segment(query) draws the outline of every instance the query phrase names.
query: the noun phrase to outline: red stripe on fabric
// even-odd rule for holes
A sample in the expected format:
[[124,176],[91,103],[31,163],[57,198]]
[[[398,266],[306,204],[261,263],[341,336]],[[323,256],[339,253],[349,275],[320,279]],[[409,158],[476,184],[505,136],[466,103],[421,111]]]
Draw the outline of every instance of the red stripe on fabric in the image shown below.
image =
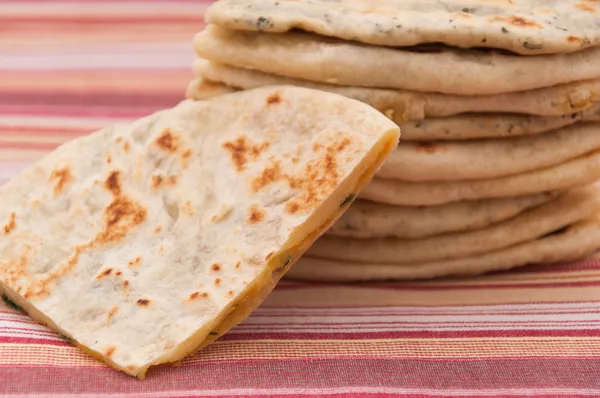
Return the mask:
[[71,16],[41,15],[31,16],[27,15],[9,16],[0,16],[0,23],[6,28],[13,24],[36,23],[69,24],[99,24],[106,25],[133,24],[141,22],[148,24],[179,23],[189,23],[202,25],[204,20],[200,9],[196,15],[195,13],[176,15],[164,15],[160,16],[152,15],[139,15],[131,16],[124,13],[121,15],[114,14],[109,16],[100,15],[96,16],[85,16],[77,15]]
[[182,391],[182,395],[190,395],[189,391],[220,390],[225,394],[228,389],[301,389],[307,386],[332,390],[353,387],[381,387],[431,389],[439,391],[500,389],[508,391],[521,388],[534,389],[547,389],[556,388],[585,390],[590,389],[600,389],[600,362],[596,359],[551,359],[463,361],[433,361],[410,359],[393,360],[379,359],[314,359],[272,360],[245,362],[208,362],[191,364],[185,363],[179,368],[160,367],[150,370],[145,381],[141,382],[121,373],[108,368],[12,367],[0,367],[0,380],[7,381],[0,384],[0,393],[6,394],[65,393],[77,394],[90,393],[118,393],[173,392]]

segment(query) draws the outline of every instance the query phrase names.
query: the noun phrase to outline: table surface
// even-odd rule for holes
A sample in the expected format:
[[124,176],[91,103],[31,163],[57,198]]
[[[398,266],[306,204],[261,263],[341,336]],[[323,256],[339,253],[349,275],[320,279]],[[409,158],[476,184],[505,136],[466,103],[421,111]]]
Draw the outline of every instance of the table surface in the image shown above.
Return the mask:
[[[161,367],[151,370],[143,383],[93,360],[20,313],[0,303],[0,396],[142,397],[324,395],[464,395],[477,396],[520,395],[600,395],[600,258],[572,264],[537,266],[470,279],[451,279],[412,283],[361,284],[346,285],[282,283],[252,316],[210,347],[187,358],[179,368]],[[191,74],[193,35],[203,27],[202,16],[208,1],[36,1],[0,1],[0,184],[62,142],[118,121],[130,120],[173,105],[182,99]]]

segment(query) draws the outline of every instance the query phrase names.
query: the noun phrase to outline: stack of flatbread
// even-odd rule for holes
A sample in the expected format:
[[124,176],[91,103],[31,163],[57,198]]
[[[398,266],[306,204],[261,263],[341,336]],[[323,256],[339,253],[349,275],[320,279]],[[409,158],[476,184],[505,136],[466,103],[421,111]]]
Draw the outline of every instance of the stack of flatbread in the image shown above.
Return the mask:
[[201,99],[235,91],[279,84],[302,86],[337,93],[370,104],[401,127],[402,141],[349,210],[287,275],[298,279],[340,281],[420,278],[501,270],[531,263],[564,261],[584,257],[600,248],[599,197],[595,183],[600,177],[600,3],[596,0],[551,0],[545,1],[427,0],[311,0],[219,0],[206,13],[207,28],[195,36],[194,45],[198,57],[194,64],[195,77],[186,91],[190,99]]

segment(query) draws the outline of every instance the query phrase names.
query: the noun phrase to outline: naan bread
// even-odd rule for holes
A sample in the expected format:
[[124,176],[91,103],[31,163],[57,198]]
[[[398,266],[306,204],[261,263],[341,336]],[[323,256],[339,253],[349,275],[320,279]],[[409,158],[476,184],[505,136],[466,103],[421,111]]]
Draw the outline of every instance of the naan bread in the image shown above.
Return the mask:
[[580,121],[600,121],[600,103],[583,111],[571,115],[557,116],[544,116],[509,114],[466,114],[447,117],[429,118],[423,120],[403,122],[399,124],[402,134],[402,141],[464,140],[496,138],[506,138],[538,134],[572,125]]
[[419,239],[363,239],[329,236],[322,236],[306,253],[312,257],[351,261],[359,263],[398,264],[408,264],[444,260],[454,258],[461,258],[489,252],[533,240],[584,219],[592,217],[600,212],[600,193],[598,187],[590,186],[584,188],[570,190],[555,200],[535,208],[530,209],[509,220],[478,230],[445,234]]
[[312,81],[347,86],[373,87],[464,95],[487,95],[530,90],[577,81],[600,78],[600,47],[571,54],[525,57],[472,50],[460,50],[445,48],[435,48],[431,51],[419,52],[340,41],[302,33],[270,34],[227,30],[211,25],[196,35],[194,45],[199,56],[216,62],[258,70],[273,74]]
[[[234,88],[247,89],[265,86],[282,84],[307,87],[336,93],[365,102],[386,113],[396,122],[400,124],[409,120],[421,120],[427,117],[449,116],[464,113],[487,112],[514,113],[547,116],[573,115],[594,107],[600,103],[600,80],[571,83],[530,91],[495,95],[465,96],[425,93],[371,88],[338,86],[282,77],[261,72],[215,63],[200,59],[194,62],[194,72],[210,82],[221,83]],[[202,81],[192,82],[198,88],[190,88],[191,92],[198,90],[203,91]]]
[[600,23],[598,18],[600,7],[595,0],[498,1],[494,0],[379,0],[314,0],[308,1],[286,0],[220,0],[208,8],[205,18],[207,22],[231,29],[273,32],[279,33],[299,29],[333,37],[385,46],[412,46],[427,43],[443,43],[450,46],[465,47],[500,48],[524,55],[575,52],[587,47],[600,45]]
[[402,143],[389,157],[376,176],[383,178],[417,182],[426,181],[445,181],[480,180],[518,174],[559,164],[600,148],[600,122],[579,124],[554,131],[536,135],[512,138],[450,142]]
[[545,193],[511,198],[458,202],[435,206],[426,206],[416,207],[388,205],[361,200],[357,200],[339,220],[327,231],[326,235],[335,236],[361,238],[385,238],[390,237],[410,239],[415,239],[453,232],[469,231],[484,228],[515,217],[528,209],[533,208],[556,198],[559,193]]
[[177,361],[221,336],[258,306],[290,266],[341,214],[399,140],[398,127],[372,108],[341,96],[293,87],[271,87],[223,96],[206,102],[185,101],[175,107],[127,124],[111,127],[65,144],[12,179],[0,189],[0,256],[0,290],[33,318],[67,337],[89,354],[141,380],[150,366]]
[[545,192],[563,190],[592,183],[600,179],[600,151],[595,151],[560,164],[549,167],[520,174],[490,179],[458,181],[428,182],[409,182],[397,180],[374,178],[365,188],[359,197],[381,203],[406,206],[425,206],[438,205],[458,201],[513,197]]
[[581,221],[565,229],[545,237],[488,253],[464,258],[406,265],[379,264],[375,263],[362,264],[345,261],[318,259],[306,255],[285,275],[285,279],[306,281],[333,282],[347,282],[424,279],[453,276],[472,276],[494,271],[507,270],[530,264],[538,264],[555,263],[579,260],[592,255],[600,249],[600,217]]

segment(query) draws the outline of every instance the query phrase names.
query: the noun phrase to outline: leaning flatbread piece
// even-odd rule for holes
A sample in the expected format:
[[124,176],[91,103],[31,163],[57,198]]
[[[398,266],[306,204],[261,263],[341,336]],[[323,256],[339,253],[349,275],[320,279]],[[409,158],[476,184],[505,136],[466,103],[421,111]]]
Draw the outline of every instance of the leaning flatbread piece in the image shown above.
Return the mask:
[[581,221],[546,237],[492,252],[464,258],[403,265],[370,263],[364,264],[342,261],[319,259],[305,256],[285,275],[285,279],[310,281],[346,282],[425,279],[448,276],[469,276],[478,275],[493,271],[507,270],[531,264],[555,263],[578,260],[594,254],[600,247],[600,218],[595,218]]
[[526,55],[568,52],[575,52],[587,47],[600,45],[600,26],[598,22],[599,5],[593,0],[582,1],[576,0],[516,1],[446,0],[441,1],[425,0],[316,0],[308,1],[286,0],[220,0],[208,8],[205,18],[207,22],[232,29],[273,32],[279,33],[300,29],[328,36],[386,46],[410,46],[429,43],[442,43],[452,46],[469,48],[474,47],[499,48]]
[[269,34],[228,30],[211,25],[195,36],[194,43],[197,54],[201,57],[222,63],[254,69],[278,75],[337,85],[388,88],[463,95],[486,95],[529,90],[577,81],[600,78],[600,47],[571,54],[525,57],[472,50],[459,50],[447,48],[435,48],[429,51],[411,51],[346,42],[303,33]]
[[184,101],[173,109],[162,111],[129,124],[110,127],[68,143],[25,170],[0,189],[2,224],[0,238],[0,290],[36,320],[63,334],[89,354],[141,380],[150,366],[176,361],[213,341],[243,319],[264,299],[287,269],[342,213],[397,143],[399,129],[382,114],[363,104],[337,95],[292,87],[271,87],[227,95],[205,102]]
[[[514,113],[547,116],[571,115],[592,108],[600,102],[600,79],[596,80],[576,82],[524,92],[510,93],[494,95],[464,96],[360,87],[349,87],[310,82],[306,80],[288,78],[257,71],[207,61],[203,59],[197,59],[194,63],[194,73],[214,83],[223,83],[228,86],[236,88],[247,89],[270,85],[279,85],[284,84],[312,88],[336,93],[365,102],[390,115],[397,124],[410,120],[421,120],[427,117],[449,116],[463,113],[486,112]],[[196,81],[198,91],[205,91],[201,81]]]

